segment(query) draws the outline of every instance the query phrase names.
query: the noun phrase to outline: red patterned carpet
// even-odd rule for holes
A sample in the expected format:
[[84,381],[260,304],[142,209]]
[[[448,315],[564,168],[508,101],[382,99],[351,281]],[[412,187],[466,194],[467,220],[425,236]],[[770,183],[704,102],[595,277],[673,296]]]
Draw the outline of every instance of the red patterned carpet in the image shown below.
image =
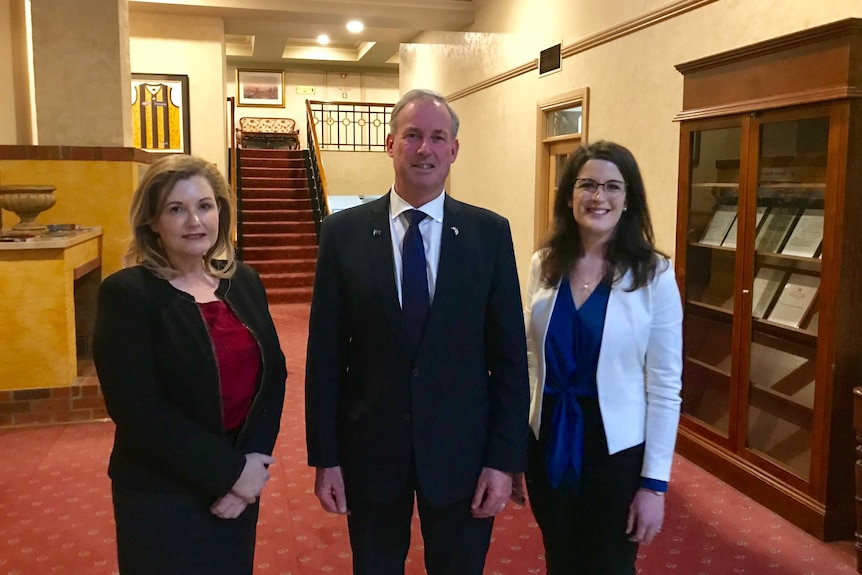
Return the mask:
[[[111,422],[0,431],[4,464],[0,468],[0,575],[60,574],[77,575],[107,575],[117,573],[109,484],[105,472],[112,439]],[[685,460],[677,456],[663,535],[651,546],[642,548],[637,571],[644,575],[730,575],[734,574],[815,575],[850,575],[856,571],[852,542],[823,544]],[[289,362],[288,392],[272,478],[263,496],[255,575],[350,574],[350,553],[344,518],[323,513],[312,492],[313,473],[305,464],[303,409],[303,374],[308,305],[276,305],[272,308]],[[528,510],[511,508],[497,520],[485,575],[544,574],[540,534]],[[424,574],[417,520],[406,575]]]

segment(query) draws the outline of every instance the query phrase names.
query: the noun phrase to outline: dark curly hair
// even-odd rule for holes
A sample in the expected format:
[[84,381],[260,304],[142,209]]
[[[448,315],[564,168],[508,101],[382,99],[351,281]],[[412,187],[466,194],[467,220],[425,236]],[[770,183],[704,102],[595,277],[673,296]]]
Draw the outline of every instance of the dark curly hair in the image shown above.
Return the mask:
[[543,245],[544,250],[541,277],[546,286],[552,287],[569,274],[578,258],[583,255],[583,247],[578,227],[570,205],[575,183],[582,168],[590,160],[603,160],[611,162],[618,168],[626,183],[626,209],[622,214],[607,247],[606,257],[610,265],[605,280],[620,281],[627,271],[632,271],[633,281],[626,291],[633,291],[647,284],[654,278],[660,257],[666,257],[654,247],[654,235],[646,199],[644,183],[635,158],[627,148],[609,141],[598,141],[591,144],[581,146],[570,155],[560,179],[553,207],[553,217],[552,230]]

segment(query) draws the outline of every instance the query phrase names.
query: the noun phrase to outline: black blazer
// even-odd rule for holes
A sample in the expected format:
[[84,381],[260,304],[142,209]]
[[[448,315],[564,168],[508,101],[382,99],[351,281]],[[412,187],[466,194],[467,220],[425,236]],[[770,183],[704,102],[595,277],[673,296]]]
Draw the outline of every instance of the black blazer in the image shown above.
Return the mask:
[[385,502],[403,492],[413,460],[422,492],[432,504],[443,505],[472,496],[482,466],[515,473],[525,468],[529,393],[523,316],[509,223],[497,214],[446,197],[437,282],[423,337],[414,357],[407,348],[396,288],[389,218],[389,195],[377,201],[329,216],[323,221],[310,319],[306,379],[306,421],[309,466],[321,467],[342,466],[349,504],[352,496]]
[[263,364],[256,395],[236,445],[224,437],[217,360],[205,321],[194,299],[140,266],[124,269],[106,278],[100,287],[94,338],[94,360],[109,414],[116,424],[115,439],[108,472],[116,484],[131,490],[192,493],[214,499],[228,492],[243,470],[246,452],[271,453],[279,430],[286,375],[285,359],[268,309],[265,291],[256,272],[241,263],[232,279],[222,279],[215,293],[224,299],[253,334],[260,347]]

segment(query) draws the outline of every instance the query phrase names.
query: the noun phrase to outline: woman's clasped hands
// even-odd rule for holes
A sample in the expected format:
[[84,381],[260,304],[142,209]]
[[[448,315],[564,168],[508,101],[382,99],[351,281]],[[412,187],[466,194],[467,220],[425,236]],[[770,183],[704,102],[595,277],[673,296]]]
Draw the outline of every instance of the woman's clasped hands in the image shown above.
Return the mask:
[[214,502],[210,509],[213,514],[223,519],[233,519],[239,516],[248,505],[255,503],[270,476],[268,466],[275,462],[275,458],[266,454],[256,453],[245,454],[246,462],[241,474],[229,492]]

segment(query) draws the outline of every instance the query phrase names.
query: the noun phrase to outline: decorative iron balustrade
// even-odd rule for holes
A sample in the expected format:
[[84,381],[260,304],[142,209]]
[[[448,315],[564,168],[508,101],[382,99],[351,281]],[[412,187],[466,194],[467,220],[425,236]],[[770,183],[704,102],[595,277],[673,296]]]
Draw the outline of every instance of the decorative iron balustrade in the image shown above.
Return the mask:
[[394,104],[349,102],[308,101],[321,150],[378,151],[385,151],[390,118]]

